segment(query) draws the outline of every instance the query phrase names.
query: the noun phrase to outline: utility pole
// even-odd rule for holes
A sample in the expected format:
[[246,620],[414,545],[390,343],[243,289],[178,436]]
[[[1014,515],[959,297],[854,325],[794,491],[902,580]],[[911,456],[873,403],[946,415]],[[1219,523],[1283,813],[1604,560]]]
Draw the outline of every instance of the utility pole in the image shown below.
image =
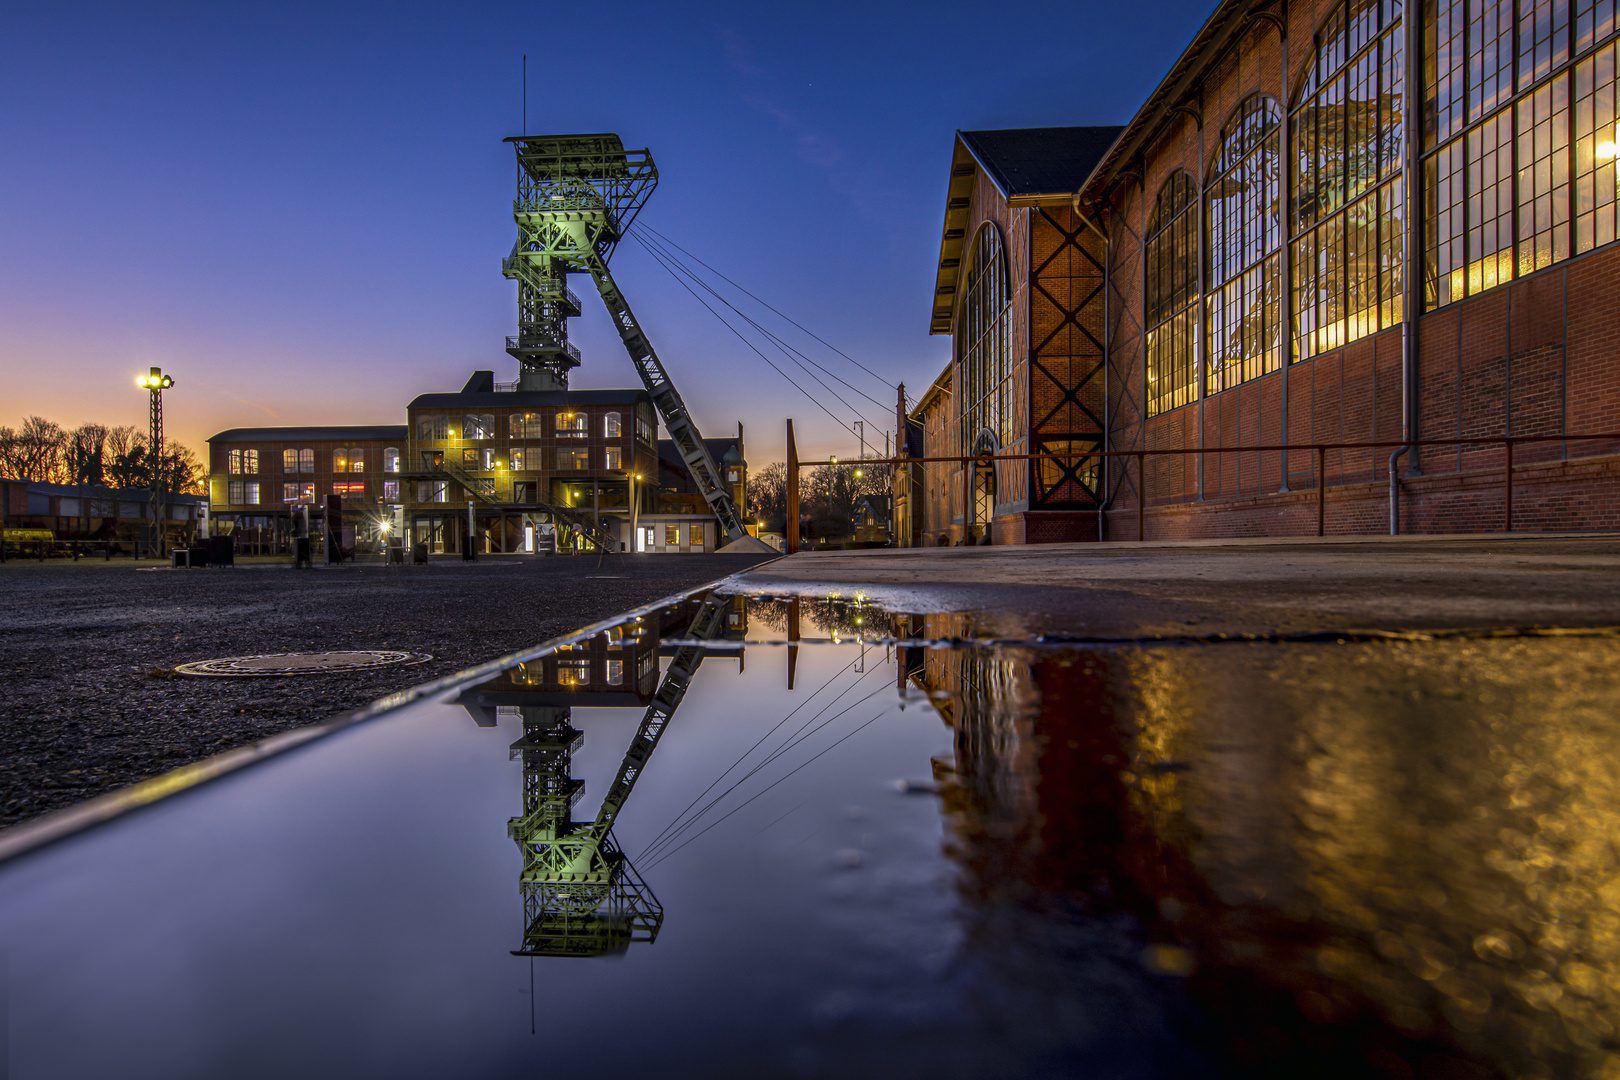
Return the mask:
[[163,418],[162,391],[175,385],[175,380],[154,366],[147,375],[137,376],[136,385],[148,390],[150,399],[148,454],[150,486],[150,519],[145,546],[151,557],[163,558],[163,529],[166,518],[166,478],[163,467]]

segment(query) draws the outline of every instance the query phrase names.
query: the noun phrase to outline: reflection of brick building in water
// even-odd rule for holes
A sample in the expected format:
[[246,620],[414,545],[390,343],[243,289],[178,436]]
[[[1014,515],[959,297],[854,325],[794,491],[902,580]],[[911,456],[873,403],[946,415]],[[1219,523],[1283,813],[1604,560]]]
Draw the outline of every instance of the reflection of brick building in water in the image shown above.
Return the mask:
[[[1615,53],[1620,22],[1599,0],[1513,7],[1490,0],[1441,0],[1422,11],[1364,0],[1277,5],[1224,0],[1125,126],[958,132],[952,157],[930,328],[953,339],[953,358],[913,412],[929,456],[1040,452],[1058,455],[1044,464],[927,465],[906,543],[1014,542],[1134,538],[1144,497],[1149,538],[1314,533],[1317,489],[1327,484],[1327,533],[1387,531],[1392,466],[1406,532],[1493,531],[1505,523],[1502,444],[1424,448],[1390,464],[1399,440],[1614,433],[1620,426],[1619,363],[1608,330],[1620,312]],[[1620,526],[1620,445],[1557,440],[1514,447],[1513,523],[1520,529],[1594,529]],[[1382,449],[1331,450],[1323,464],[1307,448],[1241,453],[1224,447],[1381,441]],[[1088,449],[1213,451],[1101,462]]]

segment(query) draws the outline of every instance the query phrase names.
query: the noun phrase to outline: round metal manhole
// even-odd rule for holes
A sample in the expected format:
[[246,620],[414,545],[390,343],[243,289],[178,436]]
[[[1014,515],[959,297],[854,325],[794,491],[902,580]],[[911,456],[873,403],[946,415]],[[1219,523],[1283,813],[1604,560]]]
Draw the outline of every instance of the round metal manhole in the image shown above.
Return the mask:
[[326,652],[273,654],[235,657],[200,661],[177,666],[174,670],[178,675],[208,677],[269,677],[364,671],[386,667],[420,664],[433,659],[429,654],[389,650],[350,650]]

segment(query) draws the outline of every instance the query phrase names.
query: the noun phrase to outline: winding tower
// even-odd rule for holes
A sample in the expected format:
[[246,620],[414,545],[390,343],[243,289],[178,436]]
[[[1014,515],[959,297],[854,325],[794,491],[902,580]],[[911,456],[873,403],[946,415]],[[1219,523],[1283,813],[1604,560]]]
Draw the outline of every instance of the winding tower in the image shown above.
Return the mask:
[[[565,706],[521,706],[525,735],[511,747],[512,756],[522,755],[524,771],[524,814],[508,821],[508,836],[518,844],[524,858],[520,878],[525,924],[522,947],[512,953],[521,956],[588,956],[623,951],[634,941],[654,942],[663,920],[663,907],[613,840],[612,827],[680,703],[705,654],[704,642],[724,634],[729,601],[710,595],[699,607],[687,632],[688,641],[674,655],[593,821],[573,821],[572,809],[583,793],[583,782],[571,776],[571,754],[582,744],[583,734],[570,723],[571,709]],[[657,650],[656,634],[644,646]]]
[[507,351],[520,363],[519,390],[566,391],[569,371],[580,364],[578,349],[567,340],[567,319],[581,313],[580,301],[568,286],[569,273],[589,273],[670,436],[730,543],[747,535],[743,521],[687,408],[609,271],[609,258],[657,184],[657,169],[647,149],[627,151],[616,133],[508,137],[517,157],[517,193],[513,211],[518,234],[511,253],[503,262],[503,274],[519,284],[519,334],[507,339]]

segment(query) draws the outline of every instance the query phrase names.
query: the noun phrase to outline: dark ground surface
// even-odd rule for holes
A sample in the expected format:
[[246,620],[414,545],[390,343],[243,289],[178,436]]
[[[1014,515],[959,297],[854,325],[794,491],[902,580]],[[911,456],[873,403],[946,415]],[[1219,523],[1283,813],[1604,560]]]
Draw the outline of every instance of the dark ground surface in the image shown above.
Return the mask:
[[[128,562],[8,562],[0,566],[0,828],[203,758],[364,705],[378,697],[529,646],[647,602],[738,572],[760,561],[758,556],[640,555],[608,559],[600,568],[588,557],[438,562],[426,567],[355,565],[298,572],[279,562],[202,570],[137,569]],[[179,663],[227,656],[368,648],[400,649],[432,654],[430,663],[367,673],[248,679],[189,678],[167,675]]]

